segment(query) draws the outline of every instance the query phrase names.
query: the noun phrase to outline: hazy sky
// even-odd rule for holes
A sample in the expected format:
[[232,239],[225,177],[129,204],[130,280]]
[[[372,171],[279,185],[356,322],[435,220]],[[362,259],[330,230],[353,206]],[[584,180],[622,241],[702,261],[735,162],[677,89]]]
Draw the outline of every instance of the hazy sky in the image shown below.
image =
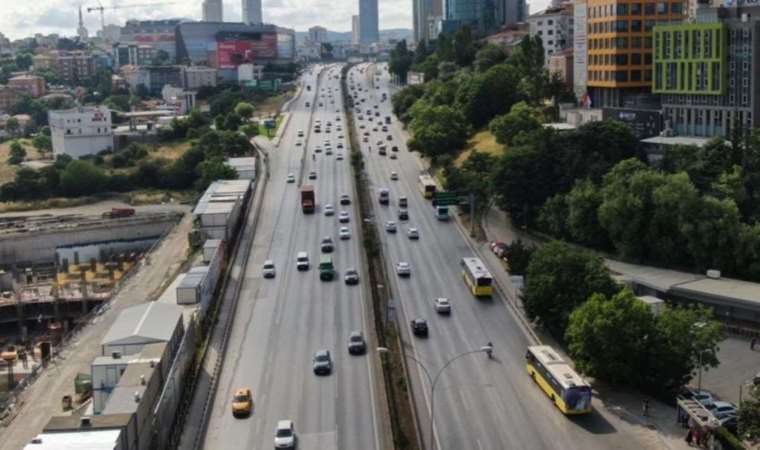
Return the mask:
[[[73,35],[77,25],[77,7],[79,2],[75,0],[31,0],[0,0],[0,32],[13,39],[34,35],[35,33]],[[351,16],[358,13],[358,0],[263,0],[263,15],[266,22],[303,31],[314,25],[321,25],[335,31],[349,31],[351,27]],[[113,5],[146,4],[165,3],[162,7],[135,7],[105,11],[106,24],[123,24],[127,18],[152,19],[178,17],[200,19],[202,0],[100,0],[104,6]],[[379,0],[380,28],[411,28],[411,10],[412,0]],[[86,6],[97,6],[97,0],[82,0],[84,22],[92,36],[100,27],[100,16],[98,12],[87,13]],[[241,2],[237,0],[224,0],[224,20],[229,21],[239,21],[241,16]],[[537,11],[550,0],[533,1],[530,10]]]

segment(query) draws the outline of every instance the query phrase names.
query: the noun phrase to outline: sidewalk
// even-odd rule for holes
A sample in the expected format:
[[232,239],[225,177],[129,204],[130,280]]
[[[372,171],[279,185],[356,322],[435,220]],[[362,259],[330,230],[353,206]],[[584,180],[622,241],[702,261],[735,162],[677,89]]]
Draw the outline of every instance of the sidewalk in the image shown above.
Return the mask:
[[[677,412],[675,408],[635,392],[610,387],[601,382],[591,382],[594,389],[594,403],[596,411],[611,423],[617,430],[634,435],[650,448],[675,450],[692,448],[683,440],[687,432],[676,421]],[[482,224],[488,241],[475,243],[492,268],[499,267],[492,274],[497,283],[507,295],[507,302],[517,310],[519,317],[528,327],[518,290],[513,287],[508,273],[488,247],[488,242],[495,240],[510,243],[518,238],[527,243],[536,243],[536,241],[520,230],[514,229],[503,211],[493,206],[486,215]],[[553,338],[537,330],[530,332],[540,342],[551,345],[569,360]],[[642,414],[643,401],[646,397],[649,401],[649,411],[646,417]]]

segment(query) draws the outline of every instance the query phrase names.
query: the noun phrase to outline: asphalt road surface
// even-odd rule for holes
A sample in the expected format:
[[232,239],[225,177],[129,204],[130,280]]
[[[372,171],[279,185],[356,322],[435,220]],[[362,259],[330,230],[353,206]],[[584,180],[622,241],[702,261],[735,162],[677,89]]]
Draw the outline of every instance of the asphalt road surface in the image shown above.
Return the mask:
[[[460,263],[461,257],[476,256],[454,220],[444,222],[436,220],[430,201],[423,198],[417,184],[422,168],[417,158],[408,151],[400,122],[394,116],[387,132],[382,131],[383,118],[392,114],[387,66],[363,64],[353,68],[349,75],[349,85],[354,84],[363,120],[356,122],[360,135],[369,132],[368,143],[362,143],[373,194],[374,208],[395,295],[395,311],[403,330],[403,337],[408,353],[422,362],[432,376],[451,359],[465,352],[478,350],[490,341],[494,347],[494,360],[479,352],[460,357],[444,370],[436,387],[434,405],[436,448],[449,450],[470,449],[537,449],[578,450],[618,448],[635,449],[648,447],[636,437],[619,431],[597,410],[584,417],[565,417],[528,376],[524,361],[526,347],[530,344],[515,318],[498,295],[490,299],[475,299],[463,282]],[[413,378],[413,388],[425,442],[429,428],[430,388],[417,364],[408,360]],[[425,317],[429,326],[429,338],[411,337],[409,320]],[[451,316],[437,315],[432,304],[434,297],[448,297],[453,306]],[[409,221],[398,221],[398,199],[402,194],[409,198]],[[398,261],[410,262],[412,273],[409,279],[398,278],[393,270]],[[384,187],[390,190],[390,205],[384,206],[377,202],[377,190]],[[387,220],[397,221],[399,228],[396,234],[385,233],[383,226]],[[417,227],[420,233],[420,241],[410,241],[406,234],[408,227]],[[377,140],[388,145],[388,156],[380,156],[377,151]],[[399,146],[398,160],[389,159],[391,145]],[[391,181],[391,172],[398,173],[398,181]],[[383,91],[389,98],[381,102]]]
[[[368,317],[364,301],[367,295],[364,278],[358,286],[345,286],[342,276],[349,267],[362,271],[348,149],[336,149],[339,140],[346,144],[348,138],[338,139],[347,132],[342,106],[338,66],[313,68],[302,76],[302,86],[310,85],[291,106],[291,120],[278,148],[269,150],[271,175],[245,276],[204,444],[205,449],[272,449],[276,422],[282,419],[294,420],[299,449],[329,450],[334,449],[378,449],[383,438],[379,433],[375,382],[371,356],[350,356],[347,351],[347,340],[351,330],[367,330]],[[339,276],[332,282],[319,281],[320,239],[331,235],[335,242],[334,261]],[[254,397],[253,413],[249,418],[235,419],[231,413],[231,397],[239,387],[251,387]],[[312,371],[312,356],[319,349],[328,349],[332,354],[334,369],[330,376],[315,376]],[[302,183],[316,187],[317,207],[315,214],[306,215],[301,212],[299,188]],[[311,262],[310,271],[296,271],[296,253],[307,251]],[[268,259],[276,263],[275,279],[262,279],[262,263]],[[325,146],[325,139],[330,139],[334,154],[328,157],[323,150],[312,159],[315,145]],[[338,228],[344,225],[351,229],[351,240],[338,240]],[[350,224],[338,224],[338,212],[345,210],[350,214]],[[341,193],[352,195],[352,205],[340,206],[338,200]],[[322,133],[312,133],[312,119],[322,121]],[[333,204],[337,213],[333,216],[324,216],[324,205]],[[285,182],[289,172],[297,178],[295,183]],[[313,169],[317,174],[317,180],[306,179]],[[325,133],[327,121],[332,122],[331,133]],[[345,159],[337,160],[337,153],[343,153]]]

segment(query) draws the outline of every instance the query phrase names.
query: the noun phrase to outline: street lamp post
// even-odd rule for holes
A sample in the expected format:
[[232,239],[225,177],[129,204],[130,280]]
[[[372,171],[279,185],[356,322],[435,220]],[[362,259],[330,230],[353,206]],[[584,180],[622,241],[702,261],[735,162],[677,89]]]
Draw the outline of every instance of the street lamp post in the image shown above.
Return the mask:
[[[429,449],[435,450],[436,446],[436,442],[434,436],[434,425],[435,421],[434,410],[434,398],[435,389],[440,378],[445,369],[451,365],[455,361],[460,358],[471,354],[484,352],[490,355],[493,350],[493,346],[487,345],[476,350],[472,350],[461,353],[448,360],[432,377],[426,366],[418,359],[409,354],[404,353],[405,356],[419,365],[422,369],[431,387],[430,392],[430,406]],[[389,349],[384,347],[378,347],[377,351],[382,354],[389,353]]]

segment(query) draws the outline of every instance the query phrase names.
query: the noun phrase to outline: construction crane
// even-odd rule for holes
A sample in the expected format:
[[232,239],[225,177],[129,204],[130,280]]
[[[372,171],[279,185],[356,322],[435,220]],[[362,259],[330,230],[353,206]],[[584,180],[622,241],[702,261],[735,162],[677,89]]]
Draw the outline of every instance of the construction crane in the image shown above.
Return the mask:
[[88,7],[87,10],[88,13],[95,11],[99,11],[101,20],[101,28],[103,31],[105,26],[104,15],[104,11],[107,10],[123,9],[128,8],[148,7],[163,6],[175,4],[179,2],[164,2],[144,4],[137,4],[115,5],[104,7],[100,1],[101,0],[96,0],[99,6],[93,7]]

